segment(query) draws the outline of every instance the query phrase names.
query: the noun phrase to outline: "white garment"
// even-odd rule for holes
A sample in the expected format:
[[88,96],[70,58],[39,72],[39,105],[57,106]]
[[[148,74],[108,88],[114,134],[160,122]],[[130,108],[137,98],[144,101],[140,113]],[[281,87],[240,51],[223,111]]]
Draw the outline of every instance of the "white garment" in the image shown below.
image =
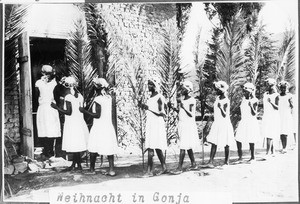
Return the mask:
[[179,145],[180,149],[184,149],[187,150],[191,149],[195,150],[197,148],[198,150],[200,144],[197,127],[196,123],[195,118],[196,100],[192,97],[186,100],[182,100],[181,102],[183,106],[186,110],[190,110],[190,105],[193,105],[193,108],[192,117],[188,116],[186,112],[183,108],[180,107],[179,112],[178,130],[179,138]]
[[279,95],[280,94],[276,93],[271,94],[265,93],[263,97],[263,105],[264,111],[262,119],[262,131],[263,137],[267,138],[274,139],[273,143],[276,144],[280,137],[280,121],[279,110],[274,109],[273,107],[268,101],[269,97],[273,104],[275,104],[275,100]]
[[[218,148],[224,147],[227,145],[234,148],[236,145],[236,141],[235,143],[233,128],[232,124],[230,120],[230,102],[228,98],[220,99],[218,96],[214,104],[214,121],[212,125],[211,129],[207,137],[207,141],[218,146]],[[226,105],[227,103],[226,113],[226,117],[223,117],[220,109],[218,106],[219,103],[223,109],[225,103]]]
[[[93,125],[90,131],[89,139],[88,144],[88,148],[89,152],[96,152],[101,155],[113,155],[117,153],[117,149],[118,147],[115,129],[112,123],[112,98],[108,95],[104,96],[99,96],[95,97],[94,101],[95,102],[99,104],[101,107],[101,113],[100,118],[94,118],[93,123]],[[94,103],[93,106],[93,112],[96,112],[96,104]]]
[[254,103],[258,103],[258,102],[257,98],[248,99],[244,98],[243,98],[240,106],[241,112],[241,121],[240,121],[236,130],[236,138],[235,136],[236,141],[240,142],[244,144],[252,143],[256,143],[260,137],[260,132],[258,120],[257,121],[256,114],[252,115],[251,111],[251,107],[249,106],[249,102],[253,105]]
[[167,148],[167,143],[166,130],[164,118],[162,116],[158,116],[151,112],[152,110],[156,113],[160,113],[158,103],[159,98],[162,102],[162,112],[164,111],[164,107],[165,101],[164,97],[160,94],[158,94],[154,96],[149,98],[147,102],[148,108],[148,109],[146,113],[147,120],[146,118],[145,148],[166,150],[165,149]]
[[283,96],[279,95],[279,105],[278,103],[280,118],[280,134],[291,135],[292,135],[293,131],[293,121],[292,110],[290,106],[289,100],[293,99],[292,98],[292,94],[288,93],[287,94]]
[[[83,106],[83,98],[81,94],[78,94],[78,95],[77,99],[73,94],[69,94],[65,96],[65,101],[67,101],[71,103],[72,107],[72,111],[71,115],[65,115],[65,120],[63,133],[62,146],[62,150],[64,150],[68,152],[79,152],[87,150],[87,142],[89,133],[88,128],[84,119],[83,114],[79,111],[79,107]],[[66,107],[66,102],[65,104],[65,109]]]
[[53,102],[55,103],[53,92],[54,89],[57,84],[54,78],[51,82],[47,82],[41,79],[36,81],[35,85],[39,90],[40,95],[38,100],[39,104],[37,112],[36,124],[37,124],[38,137],[47,137],[51,138],[56,137],[61,137],[61,130],[60,125],[59,114],[57,110],[51,107],[51,103]]

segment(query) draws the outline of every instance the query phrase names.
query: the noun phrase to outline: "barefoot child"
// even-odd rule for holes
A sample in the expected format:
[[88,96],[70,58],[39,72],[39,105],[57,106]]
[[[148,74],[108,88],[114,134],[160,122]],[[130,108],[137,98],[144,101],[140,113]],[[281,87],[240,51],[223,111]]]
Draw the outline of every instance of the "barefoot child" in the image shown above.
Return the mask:
[[184,160],[185,154],[185,150],[187,150],[191,163],[191,167],[188,169],[193,170],[197,169],[197,167],[194,156],[193,149],[199,144],[198,133],[195,118],[196,100],[191,96],[193,91],[193,86],[192,82],[188,81],[184,81],[182,84],[182,90],[183,100],[181,100],[179,109],[172,108],[179,113],[178,131],[179,137],[180,151],[179,160],[179,164],[177,170],[170,173],[177,174],[182,173],[182,168]]
[[37,112],[37,116],[36,121],[37,125],[38,137],[41,138],[44,147],[43,154],[48,158],[54,155],[53,147],[55,138],[61,137],[61,130],[60,125],[59,114],[57,110],[51,108],[51,103],[54,102],[55,104],[54,96],[53,92],[57,84],[55,77],[55,70],[49,65],[43,65],[41,71],[43,76],[38,80],[36,81],[35,86],[39,94],[39,104]]
[[276,87],[276,83],[275,79],[270,78],[266,80],[267,90],[263,97],[263,112],[264,110],[262,121],[262,131],[263,135],[266,139],[267,144],[266,155],[269,157],[270,153],[274,154],[274,147],[273,143],[279,141],[280,129],[280,118],[278,108],[279,99],[279,95],[277,92]]
[[90,153],[90,173],[95,174],[95,165],[97,154],[102,155],[107,155],[109,163],[109,171],[104,174],[111,176],[115,176],[116,174],[114,170],[114,154],[116,154],[118,146],[117,141],[115,129],[112,122],[112,98],[108,93],[108,89],[109,85],[104,78],[96,78],[92,81],[97,90],[97,95],[93,102],[93,112],[88,111],[81,107],[80,108],[80,112],[88,114],[94,118],[92,129],[91,127],[88,143],[88,150]]
[[230,102],[227,96],[227,92],[228,86],[225,81],[219,81],[214,83],[217,96],[216,100],[214,103],[214,121],[211,128],[209,135],[207,136],[207,140],[211,145],[210,160],[209,158],[208,167],[214,168],[213,163],[217,148],[217,146],[224,147],[225,151],[225,165],[229,165],[229,146],[235,144],[234,137],[233,127],[230,120]]
[[79,107],[83,106],[83,97],[75,88],[77,85],[75,78],[71,76],[62,78],[62,84],[67,88],[67,92],[64,101],[64,108],[59,108],[56,104],[52,103],[51,105],[52,107],[65,115],[65,120],[63,132],[62,149],[68,153],[72,154],[73,158],[72,165],[64,170],[67,171],[75,170],[75,166],[77,163],[77,170],[82,170],[81,163],[81,157],[80,152],[86,151],[87,147],[88,129],[83,117],[83,114],[79,111]]
[[254,152],[255,142],[256,142],[259,135],[259,126],[258,121],[256,117],[257,111],[258,100],[255,96],[255,88],[253,84],[251,83],[247,83],[243,85],[243,92],[244,96],[241,103],[240,107],[241,111],[241,121],[240,121],[236,131],[236,137],[235,137],[237,145],[239,160],[240,162],[242,159],[242,144],[249,144],[250,148],[251,156],[249,162],[254,161],[255,157],[254,156]]
[[165,124],[164,118],[165,112],[164,110],[165,106],[165,100],[163,96],[159,93],[160,89],[160,79],[156,77],[148,80],[148,88],[150,92],[150,97],[147,102],[147,104],[139,104],[140,108],[147,110],[146,114],[147,118],[146,123],[145,149],[148,150],[148,161],[147,172],[144,177],[153,176],[153,164],[154,148],[156,152],[159,159],[161,163],[162,169],[162,174],[167,172],[164,155],[162,150],[164,150],[167,148],[167,144]]
[[288,93],[288,90],[287,92],[289,86],[288,82],[282,80],[279,84],[280,93],[278,106],[280,117],[280,135],[282,146],[282,153],[286,153],[288,151],[286,150],[287,144],[287,139],[288,137],[292,137],[293,131],[293,118],[292,113],[293,107],[292,94]]

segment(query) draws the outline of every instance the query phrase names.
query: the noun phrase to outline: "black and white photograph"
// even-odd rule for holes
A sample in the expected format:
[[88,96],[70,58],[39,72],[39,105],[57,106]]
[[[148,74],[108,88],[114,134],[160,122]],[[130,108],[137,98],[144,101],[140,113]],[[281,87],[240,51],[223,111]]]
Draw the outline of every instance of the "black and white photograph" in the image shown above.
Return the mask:
[[299,79],[299,49],[298,0],[240,1],[230,1],[120,2],[93,2],[69,1],[55,2],[39,0],[27,2],[5,1],[1,4],[3,32],[2,47],[2,148],[1,203],[40,203],[63,204],[72,203],[143,204],[165,204],[260,203],[299,203],[298,107]]

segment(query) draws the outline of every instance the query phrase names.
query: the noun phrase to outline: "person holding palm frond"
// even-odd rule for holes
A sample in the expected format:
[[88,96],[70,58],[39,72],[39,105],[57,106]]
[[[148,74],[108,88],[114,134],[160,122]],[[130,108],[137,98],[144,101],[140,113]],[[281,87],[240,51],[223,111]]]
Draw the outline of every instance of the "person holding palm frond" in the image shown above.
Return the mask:
[[117,141],[116,134],[112,121],[112,99],[108,92],[109,85],[107,81],[103,78],[98,77],[93,79],[93,83],[97,91],[97,95],[94,99],[93,104],[93,108],[92,113],[80,106],[80,111],[89,115],[94,118],[93,125],[90,131],[89,139],[88,144],[88,150],[90,153],[90,173],[95,175],[95,166],[97,154],[102,155],[107,155],[109,163],[109,171],[104,173],[105,175],[114,176],[116,175],[114,168],[114,156],[117,152],[118,145]]
[[280,91],[278,107],[280,116],[280,137],[282,145],[282,153],[286,153],[287,141],[288,136],[292,137],[291,136],[293,132],[293,119],[292,112],[294,105],[293,107],[292,95],[287,91],[289,86],[289,83],[285,81],[282,81],[278,83]]
[[174,174],[178,174],[182,173],[182,168],[184,160],[185,154],[185,150],[187,150],[191,163],[189,170],[197,170],[198,168],[196,164],[193,151],[199,143],[198,138],[198,132],[195,119],[196,99],[191,95],[193,92],[193,83],[187,80],[182,83],[181,90],[184,99],[180,101],[179,109],[176,108],[169,105],[169,107],[174,109],[175,111],[179,113],[178,131],[180,151],[178,168],[174,171],[170,173]]
[[[62,85],[66,88],[66,95],[64,99],[64,108],[58,107],[55,103],[51,103],[52,107],[60,112],[65,115],[65,120],[63,132],[62,149],[66,151],[67,153],[71,153],[73,157],[72,165],[64,170],[65,171],[82,170],[80,153],[87,150],[87,141],[89,133],[88,128],[84,120],[83,115],[79,110],[80,107],[83,106],[83,98],[81,94],[77,91],[76,87],[78,84],[76,80],[72,75],[68,77],[63,77],[61,81]],[[74,167],[77,163],[77,168]]]
[[253,162],[255,160],[254,151],[255,144],[257,140],[260,133],[258,121],[256,117],[257,113],[258,100],[255,96],[255,86],[251,83],[248,82],[243,85],[243,92],[244,96],[241,103],[240,107],[241,113],[241,120],[236,130],[236,134],[235,138],[237,145],[239,160],[240,161],[242,161],[242,145],[245,144],[249,144],[250,148],[251,156],[249,162]]
[[147,110],[146,128],[145,145],[145,149],[148,150],[148,159],[147,172],[144,177],[154,176],[153,171],[153,164],[154,148],[156,152],[161,164],[162,168],[162,173],[167,173],[167,169],[163,152],[167,147],[167,143],[165,123],[164,119],[165,113],[166,104],[165,103],[165,99],[162,94],[159,93],[160,89],[160,80],[158,77],[154,77],[148,80],[148,88],[151,94],[149,100],[148,98],[147,104],[143,104],[139,101],[139,107],[143,109]]
[[214,121],[211,128],[209,135],[207,137],[207,142],[211,143],[211,147],[210,158],[207,167],[211,168],[215,167],[213,163],[217,148],[217,146],[225,147],[225,165],[229,165],[229,147],[235,144],[233,128],[232,124],[230,120],[230,102],[227,95],[228,86],[226,82],[222,81],[214,82],[214,87],[217,95],[216,102],[215,100],[213,109],[214,113]]
[[279,140],[280,130],[280,117],[278,107],[279,99],[279,95],[276,89],[276,80],[272,78],[268,78],[266,81],[267,89],[266,93],[264,93],[263,100],[263,108],[262,127],[262,131],[263,135],[266,139],[267,145],[266,154],[267,158],[270,154],[274,155],[274,146],[273,144]]

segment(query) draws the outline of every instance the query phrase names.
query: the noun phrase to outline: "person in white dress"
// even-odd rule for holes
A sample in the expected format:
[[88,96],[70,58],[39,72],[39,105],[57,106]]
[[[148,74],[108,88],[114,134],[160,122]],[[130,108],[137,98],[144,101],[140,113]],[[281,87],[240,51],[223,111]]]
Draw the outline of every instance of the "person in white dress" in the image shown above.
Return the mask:
[[187,150],[191,163],[189,170],[194,170],[198,169],[197,165],[195,161],[193,150],[200,144],[199,139],[197,127],[195,119],[196,99],[192,97],[193,89],[193,83],[187,80],[182,83],[181,90],[183,98],[179,104],[179,108],[176,108],[171,105],[168,106],[179,113],[178,130],[180,151],[178,168],[174,171],[170,172],[174,174],[178,174],[182,173],[182,168],[184,160],[185,155],[185,151]]
[[114,176],[116,175],[114,168],[114,155],[117,154],[118,145],[117,141],[116,132],[112,122],[112,99],[108,92],[109,85],[107,81],[103,78],[98,78],[98,77],[92,80],[97,91],[97,95],[94,99],[92,106],[92,111],[89,111],[80,106],[80,111],[89,115],[94,118],[92,126],[90,131],[88,143],[88,150],[90,153],[90,173],[95,175],[95,165],[97,154],[102,155],[107,155],[109,163],[109,171],[104,173],[105,175]]
[[263,97],[263,107],[262,128],[262,133],[264,138],[266,138],[267,147],[266,148],[266,155],[268,156],[272,154],[273,156],[274,154],[274,143],[275,143],[279,142],[280,132],[280,117],[278,107],[279,99],[279,95],[276,89],[276,80],[271,78],[270,78],[266,80],[267,90]]
[[288,137],[292,137],[293,133],[293,120],[292,111],[294,106],[293,105],[293,99],[292,101],[293,96],[287,91],[289,86],[289,83],[285,81],[281,81],[278,85],[280,90],[279,101],[278,107],[280,116],[280,137],[282,145],[282,153],[286,153],[288,151],[286,150],[287,144],[287,139]]
[[238,125],[236,132],[235,138],[237,145],[239,160],[240,162],[242,159],[242,145],[245,144],[249,144],[250,148],[251,156],[249,162],[254,161],[255,159],[254,152],[255,144],[257,141],[259,137],[260,132],[259,128],[259,124],[256,115],[257,117],[257,112],[258,100],[255,96],[255,88],[253,84],[248,82],[243,85],[243,92],[244,96],[241,103],[240,107],[241,113],[241,120]]
[[50,107],[53,101],[55,104],[54,96],[53,92],[57,84],[55,77],[55,70],[49,65],[43,65],[41,71],[42,75],[41,79],[37,80],[35,84],[36,90],[39,94],[38,100],[39,104],[37,111],[36,124],[37,124],[38,138],[42,139],[43,148],[44,146],[43,153],[46,157],[54,156],[54,139],[61,137],[61,131],[59,115],[58,111]]
[[148,150],[148,157],[147,172],[144,176],[146,177],[153,176],[153,164],[154,148],[156,152],[161,164],[162,168],[162,173],[167,173],[167,169],[163,152],[167,147],[167,143],[165,123],[164,119],[165,113],[166,104],[165,103],[165,99],[162,94],[159,93],[160,89],[160,80],[158,77],[154,77],[148,80],[148,88],[151,94],[149,100],[148,98],[147,104],[143,104],[139,101],[139,107],[146,110],[146,115],[147,119],[146,119],[145,142],[145,149]]
[[214,113],[214,121],[212,125],[211,129],[207,137],[207,142],[211,143],[211,149],[209,162],[207,163],[207,167],[212,168],[214,167],[214,158],[218,147],[224,147],[225,153],[225,160],[224,164],[229,166],[229,147],[235,145],[234,135],[233,128],[232,124],[230,120],[230,102],[227,96],[227,91],[229,87],[225,81],[219,81],[214,83],[215,90],[217,95],[214,105],[213,109]]
[[[72,76],[62,78],[62,84],[67,88],[67,92],[64,101],[64,108],[59,107],[54,103],[51,104],[52,107],[60,112],[65,115],[65,121],[63,130],[62,149],[68,153],[72,154],[73,158],[72,165],[64,170],[66,171],[82,170],[81,161],[81,152],[86,151],[87,149],[87,142],[89,133],[88,128],[84,119],[83,114],[80,112],[79,108],[83,106],[84,101],[82,95],[74,88],[78,85],[76,79]],[[74,167],[77,163],[77,168]]]

